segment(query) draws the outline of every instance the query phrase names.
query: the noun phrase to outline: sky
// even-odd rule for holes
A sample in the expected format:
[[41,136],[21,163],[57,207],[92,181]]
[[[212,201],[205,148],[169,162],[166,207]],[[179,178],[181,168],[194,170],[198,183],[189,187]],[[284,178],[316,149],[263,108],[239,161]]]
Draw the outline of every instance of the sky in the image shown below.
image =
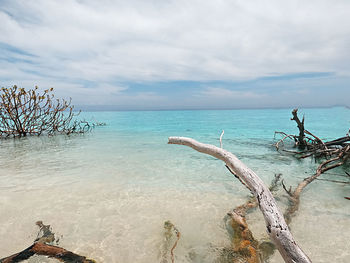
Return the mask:
[[216,109],[257,108],[350,106],[350,0],[310,0],[306,1],[292,0],[217,0],[213,1],[181,0],[113,0],[0,0],[0,86],[5,87],[16,85],[26,88],[37,86],[44,89],[53,87],[57,96],[73,99],[73,104],[87,109],[138,110],[185,109]]

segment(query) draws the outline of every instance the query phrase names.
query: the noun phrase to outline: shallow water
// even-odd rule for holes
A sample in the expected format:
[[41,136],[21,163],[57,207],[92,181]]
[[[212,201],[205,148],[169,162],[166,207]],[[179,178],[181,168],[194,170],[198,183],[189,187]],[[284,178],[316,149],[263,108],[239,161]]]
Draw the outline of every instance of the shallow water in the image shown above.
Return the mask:
[[[223,146],[238,156],[269,185],[275,173],[282,173],[286,184],[294,185],[314,172],[317,165],[311,160],[298,161],[287,155],[281,155],[272,147],[275,129],[297,134],[296,124],[290,120],[291,109],[277,110],[190,111],[128,112],[93,112],[82,115],[85,119],[106,122],[107,126],[97,127],[93,132],[83,135],[1,140],[0,157],[0,259],[21,250],[31,245],[37,234],[36,221],[40,220],[51,225],[54,231],[60,238],[60,246],[102,262],[160,262],[160,251],[163,244],[163,225],[165,220],[171,220],[181,232],[181,238],[175,250],[175,262],[214,262],[218,255],[218,249],[230,245],[223,218],[228,211],[246,201],[249,193],[226,169],[222,162],[182,146],[167,145],[167,137],[172,136],[188,136],[203,142],[219,145],[219,136],[224,128]],[[350,195],[350,185],[339,184],[316,180],[303,192],[300,209],[291,224],[292,232],[298,242],[314,262],[350,262],[350,202],[342,197]],[[306,115],[306,128],[325,140],[344,136],[350,125],[350,110],[343,108],[326,109],[307,109],[300,113]],[[256,238],[263,238],[266,234],[264,222],[258,209],[247,217]],[[329,172],[321,177],[341,180],[348,179],[338,175],[350,170],[349,166]],[[278,203],[282,209],[288,202],[280,190]],[[27,262],[55,262],[36,257]],[[276,252],[270,262],[283,262]]]

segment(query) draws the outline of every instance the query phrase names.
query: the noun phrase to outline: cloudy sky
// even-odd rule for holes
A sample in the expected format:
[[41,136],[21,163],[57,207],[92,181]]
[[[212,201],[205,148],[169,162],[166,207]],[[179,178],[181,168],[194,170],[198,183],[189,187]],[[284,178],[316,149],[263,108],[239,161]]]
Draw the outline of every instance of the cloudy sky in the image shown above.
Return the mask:
[[193,0],[120,0],[0,0],[0,85],[6,87],[16,84],[30,89],[36,85],[43,88],[54,87],[60,97],[73,97],[74,104],[92,108],[123,109],[172,109],[290,107],[302,107],[350,105],[350,0],[310,0],[306,1],[290,0],[217,0],[213,1]]

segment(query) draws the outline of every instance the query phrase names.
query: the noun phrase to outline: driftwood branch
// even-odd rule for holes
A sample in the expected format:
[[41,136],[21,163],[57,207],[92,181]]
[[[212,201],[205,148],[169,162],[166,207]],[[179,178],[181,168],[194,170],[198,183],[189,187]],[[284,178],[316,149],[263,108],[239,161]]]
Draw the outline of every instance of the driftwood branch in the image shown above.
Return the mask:
[[34,255],[40,255],[45,256],[59,260],[60,262],[69,263],[96,263],[95,261],[79,255],[60,247],[52,245],[55,240],[55,235],[51,230],[50,225],[44,225],[42,221],[39,221],[35,223],[40,229],[37,237],[33,245],[27,248],[22,251],[8,257],[0,259],[0,263],[15,263],[23,261],[28,259]]
[[298,185],[292,193],[291,186],[288,191],[283,183],[283,187],[288,194],[290,203],[284,215],[284,216],[288,225],[290,223],[291,219],[295,214],[299,207],[300,201],[300,197],[301,193],[305,187],[319,177],[323,173],[327,171],[340,166],[344,164],[350,157],[350,146],[344,147],[344,151],[339,152],[339,155],[331,159],[326,160],[321,163],[317,169],[315,174],[306,178],[301,182]]
[[41,255],[46,256],[57,259],[61,262],[70,263],[96,263],[95,261],[87,259],[84,257],[59,247],[39,242],[34,244],[22,251],[11,256],[1,259],[0,260],[1,263],[15,263],[20,262],[29,258],[34,255]]
[[292,235],[284,219],[282,214],[279,210],[275,201],[270,191],[258,176],[244,164],[232,153],[212,145],[204,144],[196,141],[190,138],[180,137],[170,137],[168,141],[169,144],[175,144],[188,146],[199,152],[207,154],[217,158],[225,162],[232,172],[240,178],[246,185],[257,199],[260,209],[263,214],[269,236],[273,241],[285,261],[285,262],[292,263],[312,262],[297,244]]

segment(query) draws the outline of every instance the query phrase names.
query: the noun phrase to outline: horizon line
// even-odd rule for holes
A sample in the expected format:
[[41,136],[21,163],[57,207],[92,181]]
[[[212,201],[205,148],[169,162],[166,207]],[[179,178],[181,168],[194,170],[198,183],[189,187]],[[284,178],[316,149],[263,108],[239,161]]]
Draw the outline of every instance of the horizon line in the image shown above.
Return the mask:
[[115,108],[119,106],[111,105],[74,105],[74,107],[77,111],[88,112],[96,112],[111,111],[109,112],[117,111],[121,112],[134,111],[216,111],[220,110],[224,111],[235,110],[270,110],[293,109],[317,109],[338,108],[336,107],[350,109],[350,106],[346,105],[342,105],[320,106],[295,106],[275,107],[271,106],[263,107],[251,107],[229,108],[230,107],[224,108],[199,108],[201,107],[195,108],[142,108]]

